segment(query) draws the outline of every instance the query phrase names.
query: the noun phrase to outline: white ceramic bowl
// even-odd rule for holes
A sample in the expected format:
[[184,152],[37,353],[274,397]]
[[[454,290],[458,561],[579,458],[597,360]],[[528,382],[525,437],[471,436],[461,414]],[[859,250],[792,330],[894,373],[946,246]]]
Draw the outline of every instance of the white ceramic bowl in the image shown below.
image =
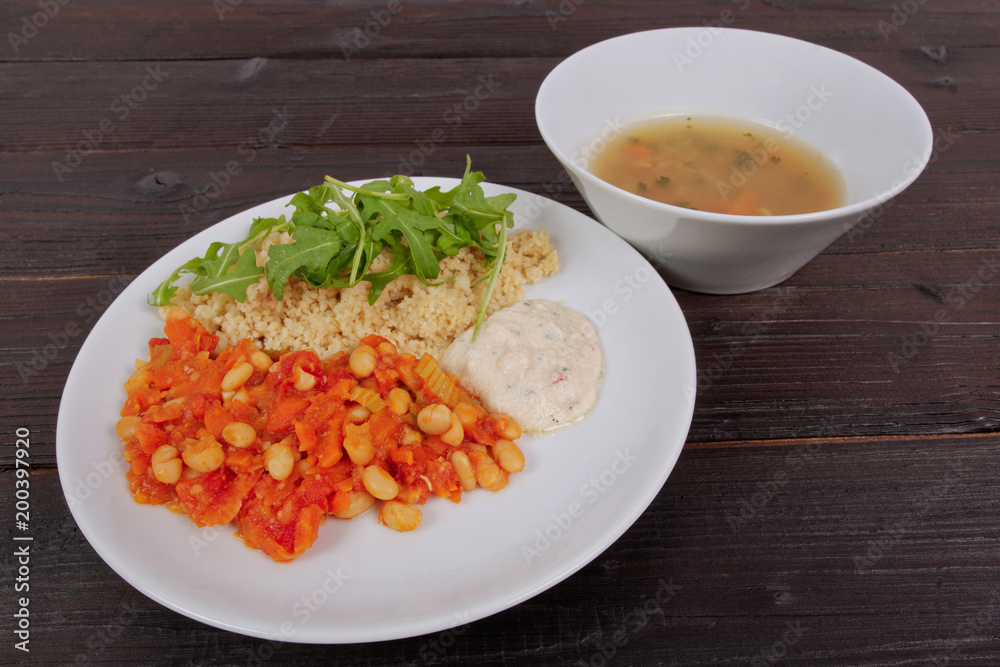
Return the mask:
[[[536,120],[543,139],[566,169],[597,218],[656,261],[672,286],[706,293],[729,294],[748,292],[781,283],[854,225],[906,188],[924,169],[932,153],[933,131],[920,105],[903,87],[868,65],[831,49],[787,37],[738,29],[703,27],[653,30],[613,38],[581,50],[558,65],[542,83],[536,101]],[[808,214],[780,216],[739,216],[696,211],[649,200],[606,183],[586,170],[592,155],[625,127],[648,118],[679,113],[734,117],[764,123],[811,144],[834,162],[846,181],[846,204],[836,209]]]

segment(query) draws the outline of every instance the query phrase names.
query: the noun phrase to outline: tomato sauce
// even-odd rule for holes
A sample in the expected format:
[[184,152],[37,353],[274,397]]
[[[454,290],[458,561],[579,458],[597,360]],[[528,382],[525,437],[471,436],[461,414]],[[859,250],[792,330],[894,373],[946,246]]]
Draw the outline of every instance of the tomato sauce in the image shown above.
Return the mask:
[[[176,308],[168,314],[163,336],[149,340],[149,355],[125,385],[127,395],[117,427],[129,466],[126,476],[136,503],[160,504],[184,513],[199,527],[235,523],[245,544],[279,561],[292,561],[312,545],[325,518],[334,513],[351,513],[353,503],[373,504],[374,498],[414,506],[422,505],[433,495],[459,502],[462,493],[477,483],[469,475],[488,475],[482,485],[494,491],[506,485],[509,471],[499,467],[489,452],[498,440],[509,436],[509,419],[499,421],[430,358],[397,353],[392,343],[378,336],[368,336],[358,346],[376,357],[370,372],[356,372],[345,352],[322,361],[312,350],[295,351],[273,359],[247,340],[217,351],[218,339],[185,313]],[[420,430],[417,417],[425,407],[438,403],[446,405],[458,432],[431,435]],[[366,471],[376,467],[389,474],[396,487],[376,488]],[[380,520],[396,530],[410,530],[414,525],[400,525],[397,513],[380,514]],[[472,473],[452,463],[458,452],[474,463]],[[450,406],[440,395],[454,397]]]

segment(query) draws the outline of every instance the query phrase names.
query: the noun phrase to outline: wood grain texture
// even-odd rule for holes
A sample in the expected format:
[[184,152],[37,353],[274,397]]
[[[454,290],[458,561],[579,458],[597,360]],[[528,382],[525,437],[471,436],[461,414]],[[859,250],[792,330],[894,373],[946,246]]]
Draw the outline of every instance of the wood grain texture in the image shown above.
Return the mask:
[[[118,0],[82,4],[68,3],[26,44],[6,45],[0,56],[14,61],[133,60],[172,60],[187,56],[209,59],[241,57],[251,51],[254,56],[292,58],[336,57],[342,59],[543,56],[565,55],[600,40],[643,29],[711,24],[788,34],[845,51],[869,45],[917,49],[924,45],[973,48],[994,45],[1000,22],[989,0],[971,0],[925,5],[894,20],[892,3],[802,0],[679,2],[567,2],[563,0],[509,0],[505,2],[380,2],[286,2],[277,7],[262,0],[245,0],[228,11],[210,2],[194,0],[140,6]],[[24,31],[23,21],[40,11],[37,1],[14,0],[5,4],[0,24],[3,33]],[[102,26],[117,26],[115,40],[106,39]]]
[[[947,3],[798,0],[627,2],[562,0],[349,2],[236,0],[84,1],[7,0],[0,8],[0,390],[0,519],[9,540],[14,531],[14,431],[28,427],[32,438],[31,654],[0,643],[0,664],[225,665],[397,664],[708,665],[1000,664],[1000,542],[997,469],[1000,446],[1000,82],[1000,10],[989,0],[955,0]],[[591,43],[642,29],[719,24],[798,37],[847,53],[893,77],[926,109],[937,146],[925,174],[890,205],[859,224],[781,286],[725,298],[673,290],[692,332],[700,380],[688,443],[673,474],[645,513],[613,546],[568,580],[516,607],[456,630],[398,641],[327,647],[254,640],[202,625],[150,601],[115,574],[82,537],[63,498],[55,463],[55,427],[63,385],[84,338],[112,299],[152,262],[193,234],[255,204],[301,190],[328,174],[353,181],[398,173],[455,176],[468,156],[492,181],[534,192],[590,213],[534,127],[533,103],[542,79],[561,59]],[[8,582],[18,566],[9,547],[0,550]],[[13,617],[15,599],[3,595],[0,613]]]
[[[70,517],[53,470],[31,476],[41,520],[32,563],[38,646],[37,661],[86,655],[88,664],[249,664],[256,656],[268,664],[310,664],[325,660],[367,665],[415,663],[502,664],[524,660],[537,664],[576,664],[604,651],[613,653],[612,664],[743,664],[785,639],[788,665],[877,664],[919,662],[939,653],[968,659],[1000,652],[1000,640],[987,621],[1000,613],[1000,531],[993,520],[1000,509],[1000,485],[995,476],[1000,439],[993,436],[901,438],[889,443],[815,439],[790,446],[686,450],[666,485],[643,516],[615,545],[568,581],[512,609],[454,632],[360,646],[313,647],[238,638],[166,611],[124,583],[90,548]],[[11,473],[0,474],[0,492],[10,495]],[[70,571],[87,571],[87,577],[67,577]],[[785,636],[790,626],[797,634],[792,642]],[[139,646],[125,638],[142,637]]]
[[[278,148],[429,143],[437,130],[444,136],[432,143],[466,143],[513,144],[538,143],[532,107],[540,83],[562,57],[515,57],[360,60],[348,63],[335,59],[251,59],[104,62],[0,63],[0,76],[21,93],[0,110],[0,152],[14,146],[35,152],[73,146],[80,151],[111,151],[142,146],[159,149],[264,145]],[[923,54],[861,50],[848,53],[894,78],[931,109],[929,116],[946,153],[966,135],[997,134],[997,119],[991,112],[1000,98],[990,79],[1000,61],[1000,49],[984,48],[942,64]],[[295,97],[287,96],[289,85],[295,89]],[[381,122],[368,122],[374,114]]]

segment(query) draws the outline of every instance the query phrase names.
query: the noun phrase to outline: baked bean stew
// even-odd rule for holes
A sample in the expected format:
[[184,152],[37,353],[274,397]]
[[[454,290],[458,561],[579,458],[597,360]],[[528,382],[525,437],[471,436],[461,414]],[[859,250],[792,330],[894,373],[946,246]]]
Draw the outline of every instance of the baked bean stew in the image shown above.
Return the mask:
[[495,492],[507,485],[509,474],[524,469],[524,455],[514,442],[522,433],[514,419],[487,410],[431,357],[399,354],[393,344],[380,336],[368,336],[349,354],[341,352],[323,361],[310,349],[288,353],[275,360],[248,339],[214,353],[219,340],[184,311],[175,308],[167,315],[163,338],[150,339],[148,355],[125,385],[128,395],[116,429],[124,444],[129,487],[137,503],[164,504],[185,514],[199,527],[235,523],[244,542],[278,561],[292,561],[312,545],[326,516],[352,519],[380,502],[379,522],[401,532],[412,530],[422,522],[421,506],[433,495],[459,502],[462,493],[480,486]]

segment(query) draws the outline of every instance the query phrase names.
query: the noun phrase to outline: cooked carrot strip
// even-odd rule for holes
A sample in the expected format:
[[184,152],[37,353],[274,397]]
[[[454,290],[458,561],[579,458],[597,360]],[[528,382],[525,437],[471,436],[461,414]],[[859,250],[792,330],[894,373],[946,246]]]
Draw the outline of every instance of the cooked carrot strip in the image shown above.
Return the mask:
[[752,215],[756,214],[759,204],[759,199],[753,191],[747,188],[742,188],[734,199],[729,204],[724,213],[735,215]]

